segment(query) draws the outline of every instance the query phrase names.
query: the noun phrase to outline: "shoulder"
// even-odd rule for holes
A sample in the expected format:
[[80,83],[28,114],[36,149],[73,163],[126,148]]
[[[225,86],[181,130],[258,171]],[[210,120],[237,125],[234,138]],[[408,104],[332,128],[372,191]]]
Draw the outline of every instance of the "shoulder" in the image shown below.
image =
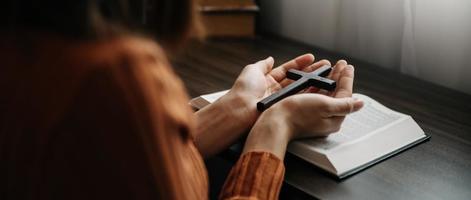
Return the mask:
[[95,44],[90,47],[85,46],[83,51],[92,49],[88,56],[99,65],[91,65],[95,72],[101,72],[99,76],[106,76],[123,94],[122,98],[125,98],[129,106],[142,115],[153,115],[158,113],[166,119],[174,123],[192,127],[191,110],[187,103],[188,99],[183,83],[172,69],[163,49],[157,43],[152,40],[144,38],[127,36],[122,38],[116,38],[111,41]]
[[173,97],[177,94],[186,98],[181,81],[173,71],[167,58],[164,50],[153,40],[141,37],[133,36],[123,36],[101,41],[89,42],[85,42],[74,46],[68,54],[72,58],[68,59],[70,63],[74,63],[73,71],[84,74],[84,78],[98,74],[109,76],[112,80],[128,90],[140,90],[143,92],[152,93],[159,92],[160,94],[173,91],[174,95],[168,95]]

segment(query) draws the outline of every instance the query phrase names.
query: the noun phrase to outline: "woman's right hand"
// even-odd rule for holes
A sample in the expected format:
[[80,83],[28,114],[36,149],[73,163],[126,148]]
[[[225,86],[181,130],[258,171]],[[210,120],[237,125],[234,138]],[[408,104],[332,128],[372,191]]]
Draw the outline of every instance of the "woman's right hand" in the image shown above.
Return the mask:
[[345,60],[336,64],[343,66],[339,69],[333,71],[338,71],[337,87],[332,97],[325,95],[314,93],[307,93],[290,96],[274,105],[263,113],[257,121],[251,131],[246,141],[244,152],[257,151],[267,151],[272,153],[283,159],[288,142],[293,139],[300,138],[325,136],[331,133],[338,131],[346,115],[350,113],[358,110],[363,106],[362,102],[351,97],[353,84],[354,70],[352,65],[347,66]]
[[292,96],[281,101],[271,109],[268,109],[263,119],[260,120],[260,123],[269,123],[275,121],[286,124],[287,128],[289,128],[289,139],[294,139],[312,137],[326,136],[331,133],[338,131],[346,115],[359,110],[363,105],[361,101],[351,97],[335,98],[320,94],[305,93]]

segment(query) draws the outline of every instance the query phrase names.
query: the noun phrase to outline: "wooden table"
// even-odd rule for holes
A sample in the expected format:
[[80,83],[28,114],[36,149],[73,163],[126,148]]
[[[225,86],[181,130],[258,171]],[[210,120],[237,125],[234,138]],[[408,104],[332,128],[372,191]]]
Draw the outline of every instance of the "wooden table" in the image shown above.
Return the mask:
[[[218,39],[209,40],[204,44],[193,44],[175,60],[174,64],[177,72],[183,79],[192,97],[221,90],[228,89],[244,66],[273,55],[277,65],[303,53],[311,52],[319,59],[328,59],[332,61],[345,58],[356,67],[355,91],[368,95],[391,108],[413,116],[426,133],[432,136],[431,140],[371,167],[343,181],[337,181],[303,160],[288,155],[286,161],[286,174],[281,199],[304,199],[309,198],[332,199],[471,199],[471,96],[357,60],[317,48],[308,46],[272,36],[266,36],[255,39]],[[211,195],[215,197],[234,159],[222,154],[217,157],[207,161],[211,184]]]

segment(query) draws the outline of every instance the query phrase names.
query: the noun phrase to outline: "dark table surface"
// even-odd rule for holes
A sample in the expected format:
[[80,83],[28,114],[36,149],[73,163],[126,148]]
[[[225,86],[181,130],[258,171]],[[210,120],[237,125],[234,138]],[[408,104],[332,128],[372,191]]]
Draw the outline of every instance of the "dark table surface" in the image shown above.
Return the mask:
[[[471,199],[471,96],[405,75],[335,53],[272,36],[261,36],[255,39],[212,39],[202,43],[193,43],[179,56],[175,58],[174,65],[177,72],[186,84],[189,93],[193,97],[230,88],[242,68],[246,65],[271,56],[275,57],[276,64],[280,64],[298,55],[309,52],[314,54],[317,59],[327,59],[334,61],[342,58],[346,59],[355,66],[355,92],[366,94],[393,109],[411,115],[428,135],[432,136],[431,140],[388,159],[342,181],[335,180],[310,164],[293,156],[287,156],[285,181],[281,195],[281,199],[304,199],[309,198],[332,199]],[[235,158],[222,154],[207,161],[211,184],[211,193],[214,198]]]

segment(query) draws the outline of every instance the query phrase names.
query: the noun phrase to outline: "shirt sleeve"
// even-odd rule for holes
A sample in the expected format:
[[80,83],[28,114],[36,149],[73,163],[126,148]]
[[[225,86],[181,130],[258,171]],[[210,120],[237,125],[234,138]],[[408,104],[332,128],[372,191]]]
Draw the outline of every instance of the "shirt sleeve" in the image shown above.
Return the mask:
[[133,41],[116,44],[116,56],[94,66],[84,79],[73,105],[69,121],[74,126],[66,129],[74,132],[60,139],[69,141],[66,148],[73,152],[81,152],[76,156],[60,156],[72,161],[72,167],[64,168],[63,172],[74,176],[62,182],[72,182],[78,186],[73,187],[63,184],[66,188],[73,188],[66,194],[77,194],[75,198],[69,197],[63,199],[207,199],[207,178],[202,158],[198,155],[192,144],[193,117],[182,83],[174,73],[165,58],[159,57],[153,47],[146,47],[147,43],[137,43]]
[[226,180],[219,198],[226,200],[268,200],[277,199],[282,185],[285,170],[283,162],[276,156],[268,152],[248,152],[241,156],[235,166],[231,170]]

